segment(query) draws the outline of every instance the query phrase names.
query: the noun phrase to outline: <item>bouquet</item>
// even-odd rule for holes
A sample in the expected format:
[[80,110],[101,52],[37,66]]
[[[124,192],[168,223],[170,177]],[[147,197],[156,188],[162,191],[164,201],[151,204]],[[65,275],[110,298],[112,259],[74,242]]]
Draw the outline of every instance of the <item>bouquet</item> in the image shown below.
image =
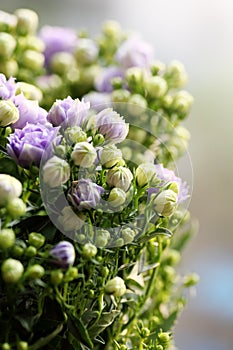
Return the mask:
[[0,12],[0,217],[1,221],[0,234],[0,343],[2,349],[74,349],[79,350],[154,349],[158,350],[175,349],[172,334],[175,322],[186,301],[185,290],[195,285],[199,279],[196,274],[181,276],[176,269],[182,250],[192,235],[193,228],[187,208],[191,194],[187,183],[178,176],[177,159],[187,151],[189,133],[180,123],[188,115],[193,99],[187,91],[181,90],[187,78],[183,65],[175,60],[169,66],[154,60],[152,47],[133,34],[124,32],[116,22],[106,22],[99,37],[91,39],[86,32],[66,28],[45,26],[37,33],[38,15],[30,9],[17,9],[14,14]]

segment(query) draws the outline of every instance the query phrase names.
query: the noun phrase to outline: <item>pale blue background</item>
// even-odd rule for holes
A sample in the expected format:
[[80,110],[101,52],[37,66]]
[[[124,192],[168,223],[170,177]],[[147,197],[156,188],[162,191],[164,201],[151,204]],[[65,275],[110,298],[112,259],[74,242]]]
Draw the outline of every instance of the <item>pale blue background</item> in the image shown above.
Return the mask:
[[181,317],[176,329],[176,340],[180,350],[233,350],[233,232],[232,228],[233,208],[233,155],[233,144],[233,4],[232,0],[159,0],[119,0],[115,1],[107,0],[0,0],[0,7],[4,10],[12,11],[20,7],[27,7],[36,10],[40,16],[41,24],[62,25],[81,28],[86,27],[93,33],[97,33],[101,22],[107,19],[118,19],[124,28],[135,30],[141,33],[145,39],[154,45],[156,58],[168,62],[175,58],[181,60],[185,65],[189,75],[189,89],[195,97],[195,104],[190,118],[186,124],[192,135],[190,146],[190,153],[194,170],[194,190],[190,208],[193,216],[198,218],[200,223],[199,234],[186,251],[181,268],[183,272],[198,271],[201,277],[201,282],[197,290],[197,297],[189,299],[188,307]]

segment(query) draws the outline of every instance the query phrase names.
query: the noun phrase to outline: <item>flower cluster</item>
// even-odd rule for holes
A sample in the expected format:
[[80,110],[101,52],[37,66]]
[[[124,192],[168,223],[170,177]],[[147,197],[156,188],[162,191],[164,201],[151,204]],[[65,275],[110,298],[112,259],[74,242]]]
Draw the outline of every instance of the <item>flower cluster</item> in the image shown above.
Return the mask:
[[[175,268],[180,259],[182,249],[192,233],[188,212],[185,206],[190,195],[188,186],[176,173],[175,161],[187,147],[188,133],[180,123],[189,111],[193,98],[185,91],[180,91],[187,77],[182,64],[174,62],[167,66],[154,60],[152,47],[137,37],[126,35],[117,23],[112,21],[105,23],[100,37],[93,41],[87,34],[67,28],[44,26],[37,35],[38,17],[32,10],[18,9],[13,15],[0,11],[0,231],[0,345],[2,349],[40,349],[49,347],[76,349],[147,349],[166,350],[173,342],[171,333],[174,322],[184,303],[183,290],[196,284],[197,275],[181,276]],[[6,66],[14,61],[18,69],[7,71]]]

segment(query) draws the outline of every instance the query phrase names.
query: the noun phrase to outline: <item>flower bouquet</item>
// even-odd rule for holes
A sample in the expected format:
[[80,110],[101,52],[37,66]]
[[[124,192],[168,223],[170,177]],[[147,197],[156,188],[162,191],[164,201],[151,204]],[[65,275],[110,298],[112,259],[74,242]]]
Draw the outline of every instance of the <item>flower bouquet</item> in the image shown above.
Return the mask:
[[2,349],[32,350],[43,349],[142,349],[175,349],[172,334],[173,326],[186,301],[185,290],[195,285],[198,279],[196,275],[181,276],[176,269],[183,248],[192,235],[193,230],[187,208],[190,196],[188,185],[178,176],[177,159],[187,151],[189,132],[180,123],[188,115],[192,102],[192,96],[180,88],[186,83],[186,74],[183,65],[175,60],[169,66],[154,60],[151,46],[132,34],[124,32],[116,22],[106,22],[98,39],[91,39],[86,32],[63,28],[46,26],[37,33],[38,17],[32,10],[20,9],[13,14],[0,12],[0,174],[0,262],[1,266],[0,287],[0,343]]

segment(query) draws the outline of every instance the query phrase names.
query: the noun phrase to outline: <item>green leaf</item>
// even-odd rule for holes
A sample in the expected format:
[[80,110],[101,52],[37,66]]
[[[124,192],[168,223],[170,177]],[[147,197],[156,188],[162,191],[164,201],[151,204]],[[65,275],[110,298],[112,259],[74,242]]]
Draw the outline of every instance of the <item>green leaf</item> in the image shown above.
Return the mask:
[[0,158],[0,173],[6,174],[10,174],[10,175],[15,177],[17,178],[21,177],[19,175],[18,168],[17,164],[11,158],[5,157],[4,158]]
[[137,243],[145,243],[155,237],[158,236],[164,235],[170,238],[171,236],[172,238],[173,234],[169,229],[161,227],[159,227],[158,230],[151,232],[148,236],[144,236],[138,239]]
[[109,326],[110,326],[118,315],[119,315],[120,311],[116,310],[112,310],[111,312],[103,312],[99,320],[89,328],[89,334],[90,334],[92,338],[94,338],[102,332]]
[[69,313],[68,316],[68,328],[70,332],[74,337],[75,339],[79,341],[84,345],[91,349],[93,349],[94,346],[92,342],[88,332],[82,321],[74,316],[72,313]]

